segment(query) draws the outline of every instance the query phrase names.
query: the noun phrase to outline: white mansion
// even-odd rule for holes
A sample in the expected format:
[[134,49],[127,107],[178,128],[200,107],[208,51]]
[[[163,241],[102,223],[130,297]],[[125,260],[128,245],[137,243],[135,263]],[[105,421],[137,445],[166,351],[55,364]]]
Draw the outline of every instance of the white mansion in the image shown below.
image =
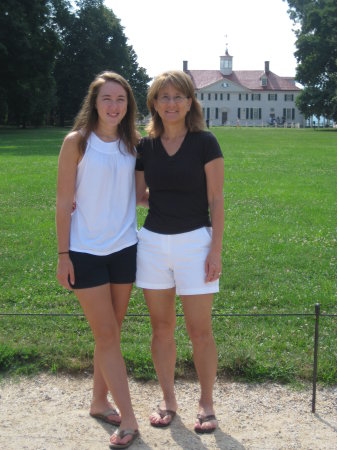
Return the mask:
[[269,61],[265,62],[264,70],[244,70],[238,71],[232,70],[232,58],[226,49],[225,55],[220,57],[220,70],[189,70],[187,61],[183,61],[183,70],[190,75],[195,87],[196,96],[202,105],[206,122],[213,126],[224,125],[233,125],[262,126],[266,125],[293,126],[304,126],[304,119],[295,104],[295,99],[301,89],[295,85],[295,79],[291,77],[281,77],[270,71],[269,66]]

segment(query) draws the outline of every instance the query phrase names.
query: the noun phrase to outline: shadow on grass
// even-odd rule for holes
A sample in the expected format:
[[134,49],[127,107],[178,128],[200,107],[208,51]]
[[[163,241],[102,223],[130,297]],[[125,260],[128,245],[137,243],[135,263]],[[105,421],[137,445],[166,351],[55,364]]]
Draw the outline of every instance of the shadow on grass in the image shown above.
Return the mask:
[[37,129],[0,129],[0,155],[27,156],[57,156],[65,136],[71,129],[65,128],[47,128]]

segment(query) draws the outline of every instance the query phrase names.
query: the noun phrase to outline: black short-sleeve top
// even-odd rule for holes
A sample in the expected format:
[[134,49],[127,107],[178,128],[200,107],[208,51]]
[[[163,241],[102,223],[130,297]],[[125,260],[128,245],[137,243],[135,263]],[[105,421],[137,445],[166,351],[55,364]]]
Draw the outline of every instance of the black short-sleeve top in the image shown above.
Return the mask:
[[143,227],[151,231],[163,234],[176,234],[191,231],[204,226],[211,226],[208,206],[206,176],[204,166],[214,159],[223,157],[220,147],[214,135],[207,131],[187,133],[179,149],[173,156],[169,156],[162,144],[160,137],[154,139],[147,137],[143,138],[137,147],[138,157],[136,161],[136,170],[144,171],[145,181],[149,189],[149,210]]

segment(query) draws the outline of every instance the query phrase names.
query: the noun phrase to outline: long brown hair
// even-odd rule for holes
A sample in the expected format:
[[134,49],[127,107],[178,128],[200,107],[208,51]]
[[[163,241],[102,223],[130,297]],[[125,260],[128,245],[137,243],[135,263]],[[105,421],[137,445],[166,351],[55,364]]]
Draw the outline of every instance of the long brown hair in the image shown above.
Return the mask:
[[120,84],[125,90],[127,94],[127,111],[121,122],[118,125],[118,133],[119,137],[125,144],[129,153],[134,153],[134,148],[139,139],[137,130],[136,129],[136,121],[137,107],[131,87],[127,81],[120,75],[114,72],[108,71],[104,71],[96,76],[96,77],[90,85],[86,97],[84,98],[82,106],[75,119],[72,131],[81,131],[81,136],[79,145],[81,154],[84,154],[88,138],[92,131],[94,131],[97,125],[98,119],[98,115],[96,107],[96,100],[100,89],[103,84],[109,81],[112,81]]
[[201,106],[195,96],[194,87],[191,79],[184,71],[167,71],[157,76],[154,80],[148,91],[147,102],[147,106],[151,114],[151,118],[149,123],[146,128],[147,131],[150,137],[157,137],[163,134],[164,129],[162,121],[159,115],[154,108],[154,100],[158,98],[159,91],[168,84],[170,84],[185,96],[192,100],[191,107],[185,118],[185,123],[188,130],[194,132],[203,130],[205,125]]

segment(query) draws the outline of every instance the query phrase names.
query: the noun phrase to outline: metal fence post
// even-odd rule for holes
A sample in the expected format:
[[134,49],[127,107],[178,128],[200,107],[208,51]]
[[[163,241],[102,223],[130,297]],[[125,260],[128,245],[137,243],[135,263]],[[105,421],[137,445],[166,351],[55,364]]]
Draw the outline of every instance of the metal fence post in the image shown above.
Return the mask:
[[314,349],[314,354],[313,375],[313,381],[312,402],[312,413],[315,413],[316,403],[316,385],[317,379],[318,357],[318,351],[319,329],[319,322],[320,308],[320,304],[318,303],[316,304],[315,305],[315,328]]

